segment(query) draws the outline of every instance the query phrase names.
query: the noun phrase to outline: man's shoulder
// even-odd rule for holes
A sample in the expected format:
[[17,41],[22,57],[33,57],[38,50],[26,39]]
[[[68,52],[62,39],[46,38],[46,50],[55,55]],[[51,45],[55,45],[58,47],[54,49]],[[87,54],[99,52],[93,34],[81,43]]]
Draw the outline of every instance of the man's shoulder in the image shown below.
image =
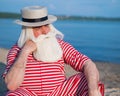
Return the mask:
[[62,39],[57,39],[58,43],[61,44],[65,43],[66,42]]
[[62,47],[69,46],[69,47],[72,46],[71,44],[64,40],[58,40],[58,42]]
[[11,47],[11,50],[20,50],[20,48],[17,43],[15,44]]

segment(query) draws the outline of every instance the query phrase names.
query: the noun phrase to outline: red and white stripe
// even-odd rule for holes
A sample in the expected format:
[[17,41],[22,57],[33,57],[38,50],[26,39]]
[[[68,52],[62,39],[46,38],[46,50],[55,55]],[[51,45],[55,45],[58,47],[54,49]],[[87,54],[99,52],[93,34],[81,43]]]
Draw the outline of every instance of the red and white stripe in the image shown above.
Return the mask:
[[[71,94],[81,94],[80,96],[87,96],[82,94],[87,94],[87,82],[83,74],[84,73],[81,73],[72,77],[67,80],[66,80],[65,76],[64,67],[64,63],[70,64],[75,70],[79,71],[83,71],[83,65],[89,58],[76,50],[70,44],[63,41],[59,41],[60,44],[62,49],[63,49],[63,57],[62,59],[57,61],[58,62],[46,62],[38,61],[34,58],[32,54],[28,56],[28,61],[27,61],[25,73],[24,80],[21,85],[16,91],[12,92],[12,93],[17,94],[19,93],[22,92],[21,95],[20,95],[17,96],[65,96],[68,94],[74,96],[76,96]],[[8,62],[5,72],[4,76],[4,78],[10,68],[18,54],[19,54],[20,50],[17,45],[14,45],[10,51],[8,55]],[[21,91],[18,91],[19,88],[19,90],[22,89],[28,90],[33,94],[34,92],[34,95],[22,95],[25,92]],[[8,96],[16,96],[18,95],[9,95],[9,94],[12,94],[11,93],[9,91]],[[27,94],[26,92],[25,94]],[[80,95],[76,95],[78,96]]]

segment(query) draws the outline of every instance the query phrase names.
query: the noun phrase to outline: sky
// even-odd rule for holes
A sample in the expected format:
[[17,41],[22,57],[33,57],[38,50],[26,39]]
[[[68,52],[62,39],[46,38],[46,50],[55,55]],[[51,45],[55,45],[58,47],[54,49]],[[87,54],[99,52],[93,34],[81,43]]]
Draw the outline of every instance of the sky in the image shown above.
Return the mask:
[[46,6],[48,8],[49,14],[58,15],[75,16],[85,16],[90,17],[88,16],[97,17],[95,16],[100,17],[120,17],[120,0],[0,0],[0,12],[7,12],[20,13],[21,8],[28,6],[38,5],[42,6]]

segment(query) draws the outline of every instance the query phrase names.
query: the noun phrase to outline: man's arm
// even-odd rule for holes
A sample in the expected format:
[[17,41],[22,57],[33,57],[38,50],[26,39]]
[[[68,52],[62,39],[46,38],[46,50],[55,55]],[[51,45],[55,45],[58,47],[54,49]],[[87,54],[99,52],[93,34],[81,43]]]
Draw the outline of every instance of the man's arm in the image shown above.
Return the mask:
[[19,55],[14,63],[11,67],[6,76],[5,77],[5,81],[9,90],[14,90],[18,88],[20,86],[24,79],[24,77],[26,65],[28,55],[33,52],[36,48],[36,45],[31,41],[27,41],[23,47]]
[[88,82],[88,86],[89,96],[101,96],[98,88],[99,77],[99,73],[97,68],[96,67],[95,63],[94,63],[90,60],[88,61],[84,64],[84,73]]
[[5,78],[5,81],[7,85],[7,88],[10,90],[14,90],[19,87],[22,82],[24,78],[25,69],[26,63],[27,55],[22,51],[18,57],[18,58],[15,62],[11,68],[8,72]]

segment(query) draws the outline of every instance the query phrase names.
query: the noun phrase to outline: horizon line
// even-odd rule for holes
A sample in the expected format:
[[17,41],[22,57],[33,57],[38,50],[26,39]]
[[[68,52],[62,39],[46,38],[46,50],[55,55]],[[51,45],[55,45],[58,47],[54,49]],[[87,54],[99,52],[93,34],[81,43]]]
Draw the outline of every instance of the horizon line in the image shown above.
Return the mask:
[[[100,16],[80,16],[70,15],[72,16],[68,15],[70,16],[66,15],[56,15],[54,16],[58,17],[59,20],[101,20],[114,21],[120,21],[120,17],[106,17],[102,16],[104,17]],[[20,18],[21,16],[21,14],[20,13],[6,12],[0,12],[0,18]]]

